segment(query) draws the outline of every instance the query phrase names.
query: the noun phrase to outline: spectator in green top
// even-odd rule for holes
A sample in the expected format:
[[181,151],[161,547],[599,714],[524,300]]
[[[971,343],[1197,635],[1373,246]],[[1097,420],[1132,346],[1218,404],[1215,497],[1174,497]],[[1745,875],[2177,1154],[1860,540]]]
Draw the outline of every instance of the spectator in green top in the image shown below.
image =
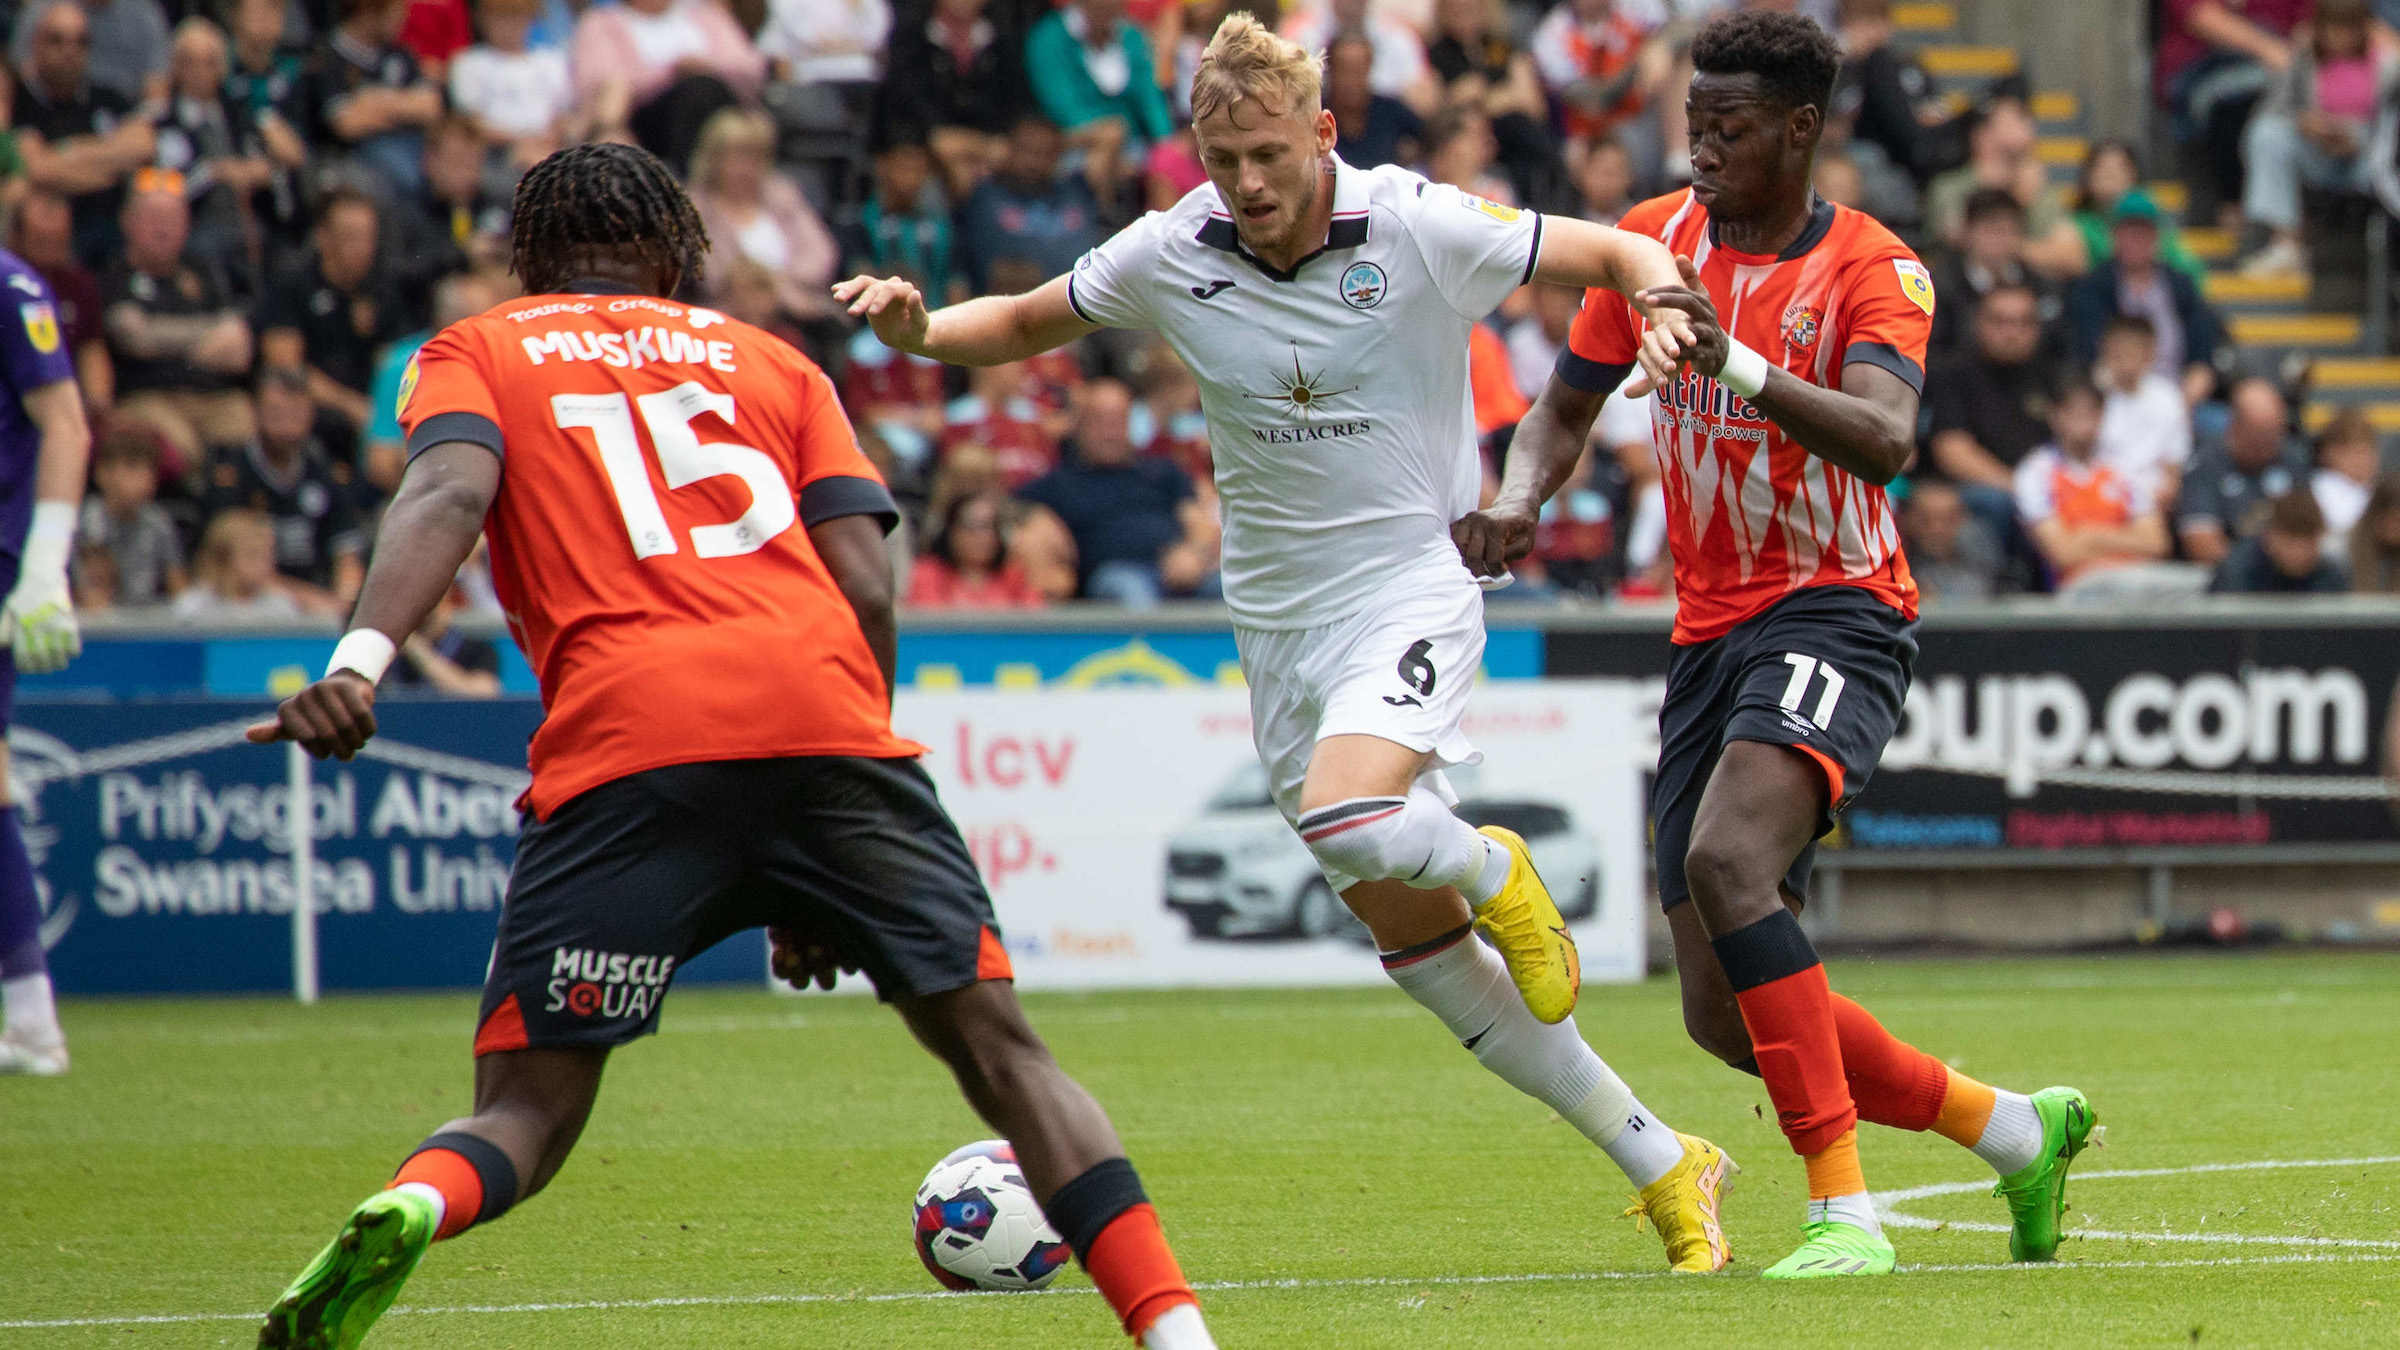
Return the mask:
[[[2113,255],[2112,224],[2118,204],[2130,197],[2149,203],[2148,194],[2139,187],[2142,169],[2132,144],[2117,138],[2093,142],[2079,171],[2073,202],[2073,222],[2085,245],[2087,271],[2107,263]],[[2187,250],[2173,221],[2161,219],[2160,262],[2199,281],[2204,276],[2205,266]]]
[[395,491],[405,465],[404,433],[399,422],[399,398],[408,368],[423,345],[446,326],[490,309],[505,298],[492,282],[474,273],[458,272],[441,279],[434,287],[431,327],[394,340],[377,360],[370,391],[370,415],[362,439],[361,469],[372,494],[386,496]]
[[1169,103],[1156,81],[1154,56],[1142,30],[1125,18],[1126,0],[1074,0],[1073,4],[1048,15],[1033,26],[1025,43],[1027,77],[1040,106],[1089,157],[1087,173],[1098,187],[1119,177],[1114,168],[1120,154],[1139,158],[1149,143],[1168,136],[1174,128]]

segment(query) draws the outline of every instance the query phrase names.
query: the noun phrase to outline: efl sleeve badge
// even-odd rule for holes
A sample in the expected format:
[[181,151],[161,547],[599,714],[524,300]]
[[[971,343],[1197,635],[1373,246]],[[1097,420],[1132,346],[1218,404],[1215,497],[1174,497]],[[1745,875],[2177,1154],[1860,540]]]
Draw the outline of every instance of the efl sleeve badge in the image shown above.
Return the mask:
[[1893,258],[1893,265],[1898,275],[1902,293],[1928,316],[1933,315],[1935,304],[1934,287],[1929,273],[1922,263],[1913,258]]

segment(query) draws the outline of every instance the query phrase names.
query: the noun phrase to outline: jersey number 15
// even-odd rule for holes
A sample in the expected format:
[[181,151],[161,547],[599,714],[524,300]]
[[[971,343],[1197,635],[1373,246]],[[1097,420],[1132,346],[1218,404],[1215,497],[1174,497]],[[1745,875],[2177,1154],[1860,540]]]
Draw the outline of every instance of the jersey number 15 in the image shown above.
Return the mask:
[[[669,489],[679,489],[708,478],[732,474],[750,488],[752,504],[732,521],[691,527],[692,550],[703,559],[753,553],[796,523],[796,503],[786,479],[769,456],[750,446],[721,442],[702,443],[690,424],[700,414],[713,414],[730,426],[735,420],[734,397],[691,381],[635,399]],[[680,551],[653,487],[625,393],[560,394],[550,400],[558,427],[590,430],[638,560]]]

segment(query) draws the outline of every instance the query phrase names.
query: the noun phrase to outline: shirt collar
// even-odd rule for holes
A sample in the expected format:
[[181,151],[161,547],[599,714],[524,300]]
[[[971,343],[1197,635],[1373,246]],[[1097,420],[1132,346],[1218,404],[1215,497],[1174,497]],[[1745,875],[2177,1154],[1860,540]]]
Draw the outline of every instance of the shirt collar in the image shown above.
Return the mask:
[[1358,248],[1369,241],[1369,175],[1346,164],[1338,155],[1333,155],[1334,177],[1332,212],[1324,245],[1295,262],[1289,270],[1273,268],[1241,246],[1232,216],[1224,210],[1221,198],[1197,233],[1199,243],[1242,257],[1273,281],[1291,282],[1306,264],[1329,250]]
[[579,277],[562,286],[560,293],[573,294],[625,295],[641,294],[637,289],[626,283],[594,277]]

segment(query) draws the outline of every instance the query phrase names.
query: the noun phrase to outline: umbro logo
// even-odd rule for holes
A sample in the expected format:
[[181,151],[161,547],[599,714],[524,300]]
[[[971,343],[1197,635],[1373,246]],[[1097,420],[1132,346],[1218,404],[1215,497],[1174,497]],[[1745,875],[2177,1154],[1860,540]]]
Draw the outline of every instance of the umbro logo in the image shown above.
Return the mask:
[[1210,300],[1227,290],[1233,289],[1235,284],[1228,280],[1211,280],[1206,286],[1194,286],[1189,288],[1192,295],[1202,301]]

